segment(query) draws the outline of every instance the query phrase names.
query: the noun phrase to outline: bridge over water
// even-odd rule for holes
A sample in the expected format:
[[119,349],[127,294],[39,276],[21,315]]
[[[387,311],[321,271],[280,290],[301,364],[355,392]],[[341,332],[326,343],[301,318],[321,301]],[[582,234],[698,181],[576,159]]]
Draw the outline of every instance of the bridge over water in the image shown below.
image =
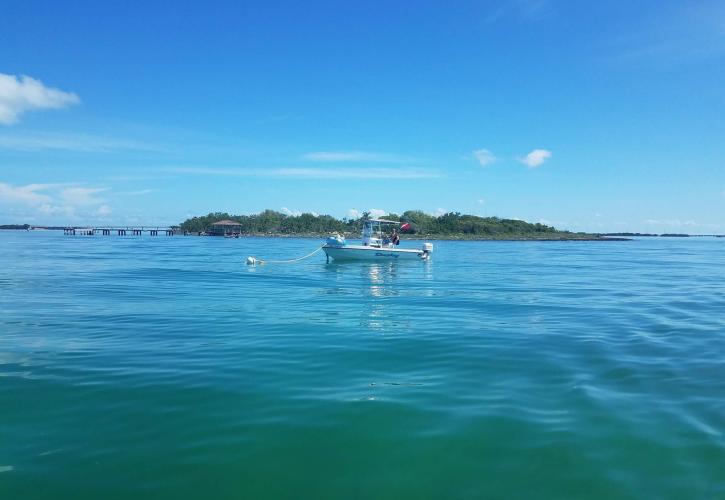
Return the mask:
[[153,236],[161,234],[168,236],[172,236],[176,234],[183,234],[178,227],[147,227],[144,226],[140,227],[68,227],[64,228],[64,235],[82,235],[87,236],[100,235],[104,235],[108,236],[114,234],[120,236],[132,235],[139,236],[146,234]]

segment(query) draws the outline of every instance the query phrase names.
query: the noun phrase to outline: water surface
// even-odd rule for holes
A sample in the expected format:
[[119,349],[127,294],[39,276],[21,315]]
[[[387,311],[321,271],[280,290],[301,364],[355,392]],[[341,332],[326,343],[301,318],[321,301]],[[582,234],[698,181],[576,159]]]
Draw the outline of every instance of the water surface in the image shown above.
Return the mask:
[[432,261],[382,264],[326,264],[321,254],[294,265],[244,266],[245,257],[290,259],[311,252],[319,242],[307,239],[233,239],[192,237],[64,236],[58,232],[0,232],[0,498],[348,498],[725,498],[725,239],[645,239],[627,242],[436,242]]

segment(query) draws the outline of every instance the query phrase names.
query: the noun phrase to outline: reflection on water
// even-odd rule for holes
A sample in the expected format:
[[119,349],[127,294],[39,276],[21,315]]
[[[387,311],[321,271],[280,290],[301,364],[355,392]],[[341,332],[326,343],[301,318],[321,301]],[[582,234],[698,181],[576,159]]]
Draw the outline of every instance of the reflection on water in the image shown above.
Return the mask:
[[360,319],[360,326],[375,331],[383,332],[387,331],[394,332],[399,325],[397,319],[385,298],[399,296],[399,291],[396,287],[397,267],[393,262],[384,264],[374,264],[361,268],[361,275],[369,286],[363,289],[363,295],[374,299],[366,301],[364,313]]
[[359,295],[359,326],[364,329],[393,335],[399,329],[409,327],[411,323],[409,316],[400,307],[402,302],[414,300],[416,296],[430,297],[434,295],[434,283],[433,266],[431,261],[419,262],[391,262],[359,263],[352,262],[338,263],[334,262],[324,265],[330,280],[334,281],[335,285],[327,289],[328,293],[348,295],[352,293]]
[[373,297],[394,296],[400,294],[395,285],[395,280],[397,276],[397,266],[393,262],[384,264],[374,264],[361,268],[361,275],[365,282],[369,283],[369,288],[363,291],[368,293]]

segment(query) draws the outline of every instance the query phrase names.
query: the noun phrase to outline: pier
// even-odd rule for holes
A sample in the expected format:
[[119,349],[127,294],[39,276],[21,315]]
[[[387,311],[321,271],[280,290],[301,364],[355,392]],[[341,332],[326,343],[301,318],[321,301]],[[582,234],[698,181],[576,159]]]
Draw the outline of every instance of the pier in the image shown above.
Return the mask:
[[139,236],[146,234],[150,236],[157,236],[161,234],[168,236],[172,236],[176,234],[183,234],[178,227],[64,227],[64,235],[69,235],[73,236],[78,235],[88,236],[99,235],[108,236],[113,235],[124,236],[128,235]]

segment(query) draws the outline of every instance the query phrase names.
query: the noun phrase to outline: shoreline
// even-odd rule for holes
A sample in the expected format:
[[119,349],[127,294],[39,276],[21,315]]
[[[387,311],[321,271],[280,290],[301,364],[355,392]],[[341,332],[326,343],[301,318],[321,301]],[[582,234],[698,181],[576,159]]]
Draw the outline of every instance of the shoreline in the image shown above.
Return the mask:
[[[633,241],[632,238],[620,237],[607,237],[587,234],[579,236],[573,235],[550,236],[540,237],[516,236],[515,235],[498,237],[475,237],[456,235],[406,235],[401,238],[401,242],[406,241],[423,241],[427,240],[450,241],[545,241],[553,242],[558,241]],[[301,234],[245,233],[238,236],[232,236],[228,237],[208,235],[198,235],[194,234],[188,236],[207,236],[219,238],[290,238],[323,239],[327,238],[330,234]],[[360,240],[359,235],[343,235],[346,239],[355,240]]]
[[[402,235],[401,241],[421,241],[428,240],[451,241],[545,241],[553,242],[558,241],[632,241],[632,238],[620,236],[610,236],[585,233],[581,234],[575,233],[555,233],[541,236],[515,235],[486,236],[478,235],[462,235],[458,234],[448,235],[441,235],[427,234],[423,235],[413,234]],[[288,234],[276,233],[244,233],[237,236],[222,236],[207,234],[187,233],[189,234],[175,233],[174,236],[204,236],[220,238],[289,238],[326,239],[331,234],[307,233]],[[31,232],[36,231],[59,231],[63,228],[53,227],[39,227],[30,230],[15,228],[0,228],[5,231]],[[346,239],[358,240],[360,236],[356,233],[343,234]]]

